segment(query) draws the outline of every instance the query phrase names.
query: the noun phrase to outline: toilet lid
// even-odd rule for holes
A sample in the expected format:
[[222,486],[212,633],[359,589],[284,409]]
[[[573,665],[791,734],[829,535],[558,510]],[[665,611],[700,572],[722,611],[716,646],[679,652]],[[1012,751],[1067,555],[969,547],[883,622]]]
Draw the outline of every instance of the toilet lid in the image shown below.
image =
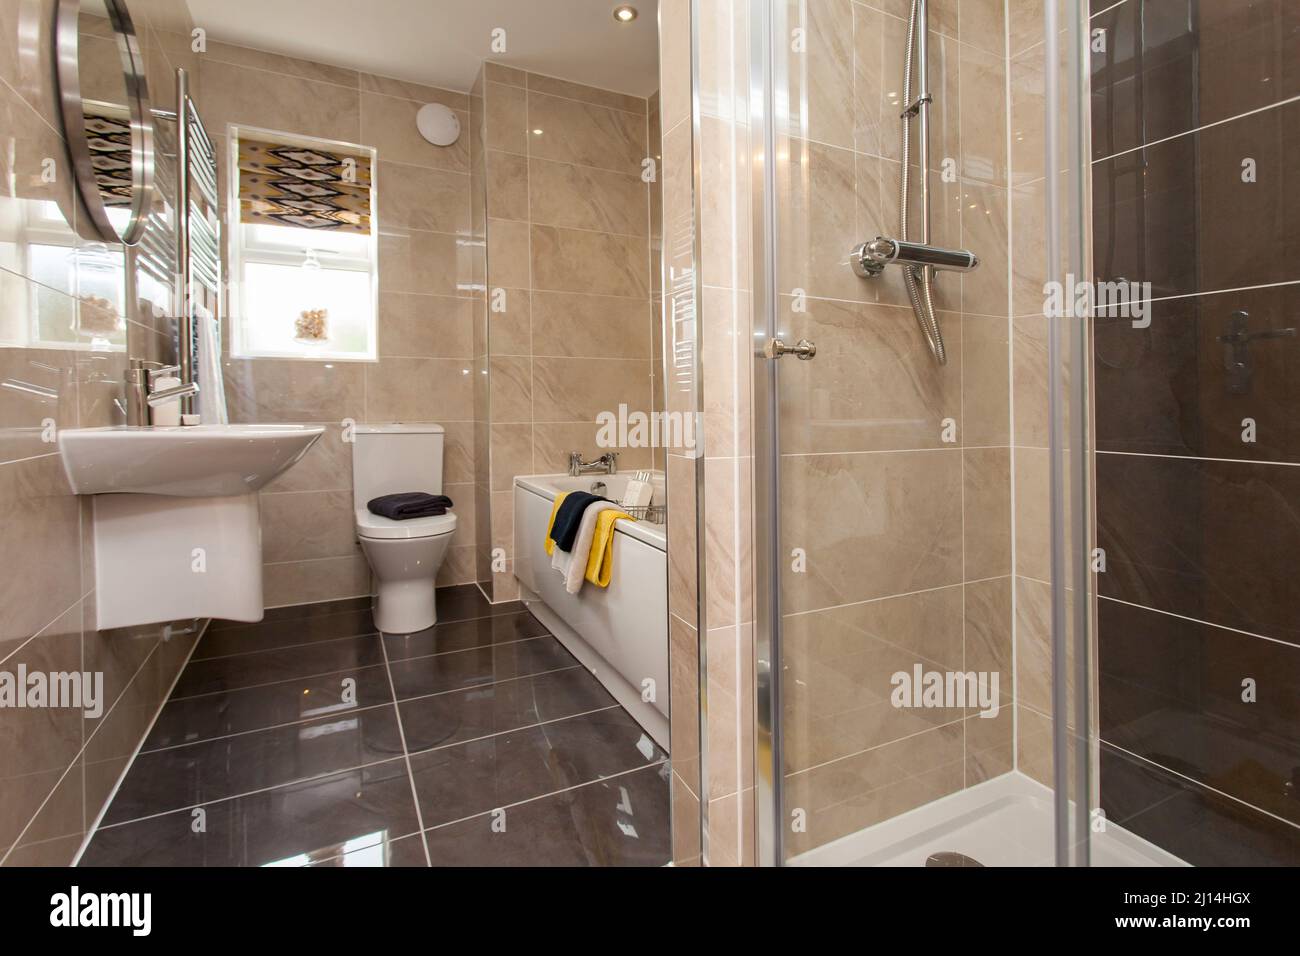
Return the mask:
[[394,520],[374,514],[364,507],[356,510],[356,525],[358,536],[369,539],[394,539],[431,537],[454,532],[456,527],[456,516],[452,511],[445,515],[401,520]]

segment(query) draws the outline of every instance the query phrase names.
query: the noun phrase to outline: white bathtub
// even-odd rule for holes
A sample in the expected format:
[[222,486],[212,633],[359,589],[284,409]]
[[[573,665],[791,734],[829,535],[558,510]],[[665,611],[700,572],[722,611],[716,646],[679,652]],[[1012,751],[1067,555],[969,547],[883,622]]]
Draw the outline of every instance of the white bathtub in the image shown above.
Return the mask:
[[[559,573],[551,569],[544,545],[556,492],[589,491],[597,481],[606,482],[605,497],[621,499],[629,475],[547,476],[517,476],[514,491],[515,574],[521,585],[521,600],[597,678],[660,746],[668,750],[668,675],[667,564],[665,527],[644,521],[615,523],[613,574],[608,588],[602,589],[587,582],[576,596],[567,593]],[[655,474],[655,505],[665,502],[663,474]]]

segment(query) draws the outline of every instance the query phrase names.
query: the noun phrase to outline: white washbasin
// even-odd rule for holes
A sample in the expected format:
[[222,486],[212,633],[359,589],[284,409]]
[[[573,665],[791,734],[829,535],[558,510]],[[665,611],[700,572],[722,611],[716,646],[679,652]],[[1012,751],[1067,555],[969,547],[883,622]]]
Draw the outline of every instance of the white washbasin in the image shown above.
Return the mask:
[[244,495],[257,491],[300,459],[325,430],[320,426],[278,425],[203,425],[170,427],[130,426],[62,430],[57,441],[69,480],[76,494],[134,493],[182,497],[218,497]]

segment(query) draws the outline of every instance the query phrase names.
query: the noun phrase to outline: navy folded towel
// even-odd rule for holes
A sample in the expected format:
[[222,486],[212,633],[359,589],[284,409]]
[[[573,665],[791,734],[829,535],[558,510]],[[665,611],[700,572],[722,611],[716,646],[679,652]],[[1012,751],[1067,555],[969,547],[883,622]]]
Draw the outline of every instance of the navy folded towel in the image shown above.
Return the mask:
[[587,507],[594,503],[608,500],[603,497],[585,492],[575,492],[568,495],[561,504],[552,527],[551,538],[562,551],[571,552],[580,526],[582,517]]
[[369,501],[367,505],[369,511],[374,514],[394,520],[403,520],[433,516],[445,515],[453,503],[449,497],[421,492],[408,492],[381,496]]

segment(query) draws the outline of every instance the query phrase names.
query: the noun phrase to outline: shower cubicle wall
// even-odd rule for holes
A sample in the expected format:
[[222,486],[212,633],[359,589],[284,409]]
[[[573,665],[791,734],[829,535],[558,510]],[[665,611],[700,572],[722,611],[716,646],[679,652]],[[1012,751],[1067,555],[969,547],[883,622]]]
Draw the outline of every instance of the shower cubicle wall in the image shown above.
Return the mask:
[[[924,863],[929,852],[955,851],[988,864],[1300,863],[1300,618],[1294,572],[1300,554],[1294,381],[1300,352],[1291,250],[1296,244],[1300,9],[1284,0],[1066,0],[929,0],[701,0],[695,4],[699,183],[720,179],[735,191],[738,294],[712,310],[707,278],[700,319],[705,340],[736,304],[749,309],[749,328],[733,327],[734,341],[756,343],[740,384],[752,387],[752,481],[724,503],[743,518],[752,506],[753,849],[759,863]],[[927,19],[928,151],[912,122],[912,240],[929,194],[929,245],[974,253],[976,269],[935,274],[933,296],[947,360],[940,365],[922,333],[897,262],[875,277],[858,275],[849,252],[876,237],[900,237],[904,69],[913,6]],[[711,385],[727,372],[705,349],[703,374],[707,437]]]

